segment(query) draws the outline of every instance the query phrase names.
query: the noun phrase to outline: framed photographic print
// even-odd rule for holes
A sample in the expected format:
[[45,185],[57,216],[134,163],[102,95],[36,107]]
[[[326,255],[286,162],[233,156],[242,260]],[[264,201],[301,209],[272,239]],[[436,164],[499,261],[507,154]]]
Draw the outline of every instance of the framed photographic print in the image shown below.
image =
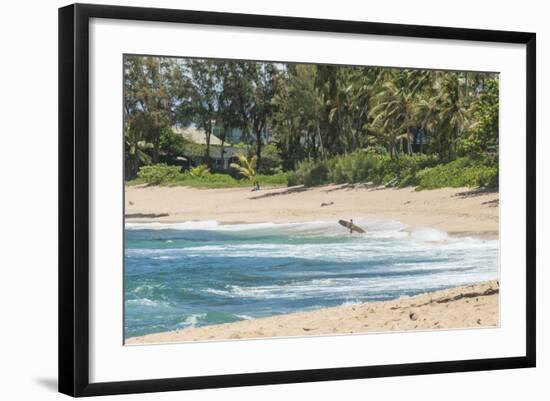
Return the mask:
[[535,359],[535,33],[530,33],[191,11],[77,4],[59,9],[59,391],[74,396],[82,396],[533,367]]

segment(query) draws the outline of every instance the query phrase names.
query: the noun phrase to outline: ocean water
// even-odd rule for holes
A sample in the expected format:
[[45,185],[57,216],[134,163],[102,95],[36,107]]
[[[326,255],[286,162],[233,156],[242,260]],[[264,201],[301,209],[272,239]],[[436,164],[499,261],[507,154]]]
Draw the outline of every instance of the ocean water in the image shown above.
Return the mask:
[[124,285],[125,297],[125,338],[157,332],[243,320],[353,303],[394,299],[404,295],[410,295],[498,278],[499,241],[452,237],[438,230],[422,228],[409,232],[398,221],[357,219],[353,221],[367,230],[367,235],[350,234],[335,221],[277,224],[271,223],[223,225],[213,221],[203,221],[172,224],[126,224]]

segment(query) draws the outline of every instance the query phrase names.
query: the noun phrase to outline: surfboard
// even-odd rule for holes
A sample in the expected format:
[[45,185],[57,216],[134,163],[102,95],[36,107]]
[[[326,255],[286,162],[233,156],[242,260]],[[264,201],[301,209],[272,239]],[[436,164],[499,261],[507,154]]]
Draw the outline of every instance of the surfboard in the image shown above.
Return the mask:
[[366,233],[366,231],[361,228],[360,227],[345,220],[339,220],[339,224],[347,228],[348,229],[350,229],[355,232],[360,233]]

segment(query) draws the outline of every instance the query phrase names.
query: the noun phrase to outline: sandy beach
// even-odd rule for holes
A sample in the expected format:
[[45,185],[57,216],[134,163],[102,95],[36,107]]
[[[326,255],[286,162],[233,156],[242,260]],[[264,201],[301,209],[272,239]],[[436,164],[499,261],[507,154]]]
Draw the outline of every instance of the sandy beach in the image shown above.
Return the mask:
[[[135,186],[126,188],[126,222],[174,222],[214,220],[220,223],[295,222],[326,221],[342,219],[393,219],[405,224],[410,232],[423,226],[445,231],[452,236],[482,237],[488,239],[498,239],[499,221],[498,192],[488,192],[457,188],[417,191],[412,188],[376,188],[363,185],[332,185],[312,188],[269,188],[254,192],[247,188],[211,189],[199,189],[184,187]],[[498,326],[498,281],[487,281],[464,287],[460,287],[389,301],[372,302],[302,311],[250,320],[188,328],[126,339],[126,344],[135,344],[314,335],[477,327]]]
[[497,238],[499,226],[499,192],[486,192],[464,188],[448,188],[432,190],[416,191],[412,188],[376,188],[360,185],[334,185],[310,188],[273,188],[251,193],[250,188],[200,189],[184,187],[137,186],[125,187],[126,222],[179,222],[193,220],[215,220],[221,223],[284,222],[297,222],[319,220],[369,218],[395,219],[407,225],[409,229],[426,226],[442,230],[455,235],[473,235]]
[[499,285],[496,280],[444,290],[408,297],[404,297],[391,301],[375,302],[336,307],[224,324],[146,335],[127,339],[125,344],[129,345],[197,341],[320,335],[397,331],[493,327],[499,325]]

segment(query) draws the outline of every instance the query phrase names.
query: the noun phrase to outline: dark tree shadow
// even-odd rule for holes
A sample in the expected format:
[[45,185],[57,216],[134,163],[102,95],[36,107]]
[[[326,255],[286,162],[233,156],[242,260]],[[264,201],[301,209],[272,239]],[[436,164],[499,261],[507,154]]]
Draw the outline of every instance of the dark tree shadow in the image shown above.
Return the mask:
[[499,206],[499,199],[494,199],[494,200],[482,202],[483,205],[487,205],[491,207],[495,207]]
[[[366,182],[364,183],[352,183],[338,184],[333,187],[324,191],[328,193],[336,191],[346,190],[365,189],[374,190],[378,189],[379,186],[378,186],[371,182]],[[383,190],[387,187],[381,186]]]
[[167,213],[127,213],[129,214],[125,214],[125,218],[154,218],[163,217],[167,217],[170,215]]
[[453,196],[463,198],[468,198],[480,196],[486,194],[498,194],[498,189],[479,187],[481,188],[477,188],[461,192],[458,193]]
[[260,199],[269,197],[287,195],[306,191],[310,189],[312,189],[311,188],[300,185],[301,186],[288,187],[287,189],[264,193],[260,195],[249,197],[249,199]]

